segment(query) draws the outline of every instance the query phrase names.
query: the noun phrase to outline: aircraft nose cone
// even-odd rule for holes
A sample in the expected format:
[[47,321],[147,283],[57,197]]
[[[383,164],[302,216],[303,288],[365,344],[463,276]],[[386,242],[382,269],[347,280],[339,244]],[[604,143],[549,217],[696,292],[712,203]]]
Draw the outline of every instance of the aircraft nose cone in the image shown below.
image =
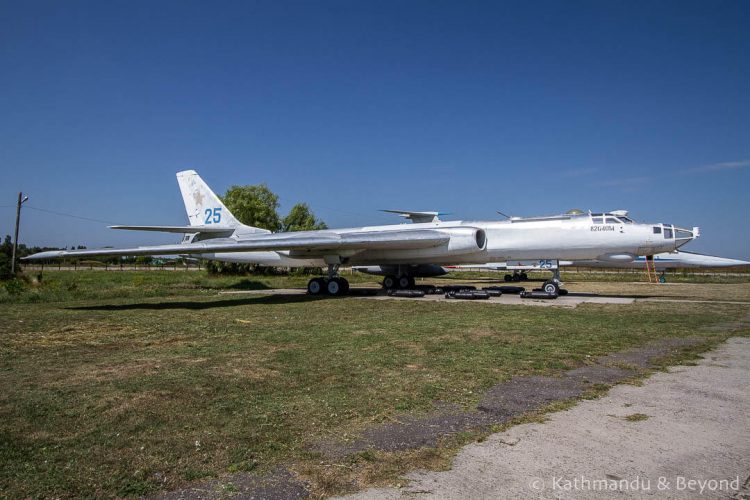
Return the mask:
[[683,245],[695,239],[699,236],[699,227],[693,227],[692,230],[678,227],[676,226],[672,226],[674,241],[675,245],[675,249],[679,248]]

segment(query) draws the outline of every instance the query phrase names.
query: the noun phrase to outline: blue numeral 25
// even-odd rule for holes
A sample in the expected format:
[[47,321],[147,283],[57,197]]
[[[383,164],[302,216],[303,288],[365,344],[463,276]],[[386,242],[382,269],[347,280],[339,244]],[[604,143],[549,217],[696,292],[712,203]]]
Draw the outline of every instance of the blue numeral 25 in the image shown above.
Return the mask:
[[204,214],[205,212],[205,224],[220,223],[221,219],[221,207],[217,208],[212,208],[214,209],[209,208],[205,209]]

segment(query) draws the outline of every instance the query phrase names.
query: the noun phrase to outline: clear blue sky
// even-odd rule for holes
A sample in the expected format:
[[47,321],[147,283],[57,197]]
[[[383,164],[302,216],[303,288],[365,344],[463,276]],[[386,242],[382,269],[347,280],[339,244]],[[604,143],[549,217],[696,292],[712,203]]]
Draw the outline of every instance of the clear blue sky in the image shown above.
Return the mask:
[[[703,237],[687,249],[750,259],[750,1],[371,2],[43,1],[0,1],[0,233],[12,232],[16,192],[29,192],[30,206],[116,223],[141,224],[185,224],[186,219],[173,173],[193,167],[221,194],[231,184],[267,183],[282,198],[282,213],[297,201],[306,201],[332,227],[399,221],[377,209],[441,210],[466,219],[496,218],[495,209],[516,215],[556,214],[573,207],[598,211],[625,208],[637,219],[703,226]],[[110,231],[103,224],[24,209],[21,241],[33,245],[116,245],[174,241],[171,236]]]

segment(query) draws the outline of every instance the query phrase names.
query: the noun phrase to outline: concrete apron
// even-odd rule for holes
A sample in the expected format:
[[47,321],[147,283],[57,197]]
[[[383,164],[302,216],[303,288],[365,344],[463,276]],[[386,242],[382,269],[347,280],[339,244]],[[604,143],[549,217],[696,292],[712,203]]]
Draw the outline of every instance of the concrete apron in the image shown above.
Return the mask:
[[370,489],[348,497],[364,499],[421,498],[546,498],[579,499],[608,497],[617,498],[750,498],[750,338],[733,338],[708,354],[695,366],[679,366],[646,379],[641,386],[618,385],[600,399],[583,401],[568,410],[551,414],[545,423],[520,425],[490,436],[486,441],[465,447],[456,458],[450,472],[417,471],[407,476],[410,481],[405,488]]

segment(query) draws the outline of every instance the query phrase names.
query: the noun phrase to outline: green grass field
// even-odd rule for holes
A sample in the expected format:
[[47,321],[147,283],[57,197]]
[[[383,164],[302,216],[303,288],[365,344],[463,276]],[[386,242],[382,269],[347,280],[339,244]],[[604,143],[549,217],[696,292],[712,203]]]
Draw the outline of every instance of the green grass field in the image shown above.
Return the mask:
[[[400,414],[427,412],[439,400],[472,408],[484,390],[498,382],[521,374],[551,374],[585,363],[588,358],[668,337],[704,336],[708,347],[726,338],[727,330],[715,326],[747,316],[748,305],[713,303],[639,303],[631,305],[585,305],[574,309],[347,298],[325,299],[218,293],[278,286],[305,286],[306,277],[211,277],[201,272],[81,272],[45,272],[43,280],[14,295],[0,286],[0,490],[9,497],[128,496],[178,488],[194,480],[240,471],[267,471],[279,464],[297,464],[297,470],[313,470],[320,459],[308,450],[311,443],[321,439],[354,435],[365,427]],[[742,283],[731,288],[742,300],[750,294],[750,284]],[[352,282],[374,282],[374,278],[356,275]]]

